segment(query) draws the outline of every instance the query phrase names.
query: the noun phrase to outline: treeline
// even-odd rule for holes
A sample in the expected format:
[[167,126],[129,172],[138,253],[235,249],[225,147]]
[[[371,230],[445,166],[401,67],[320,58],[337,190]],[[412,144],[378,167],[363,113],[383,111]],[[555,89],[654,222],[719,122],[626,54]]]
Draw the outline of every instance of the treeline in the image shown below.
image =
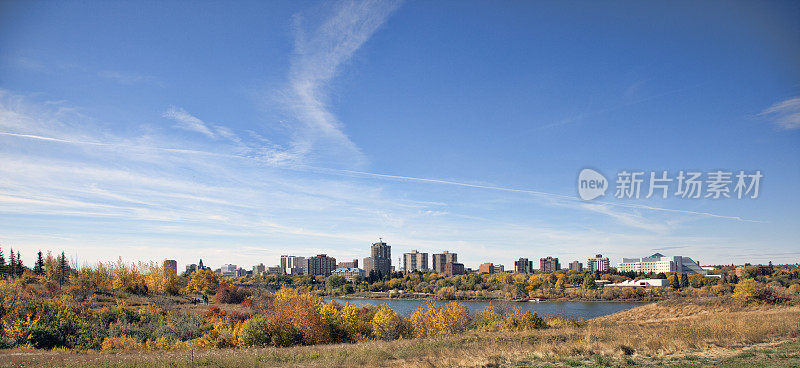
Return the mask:
[[62,285],[68,278],[71,270],[67,259],[64,252],[55,257],[49,252],[45,258],[40,250],[37,254],[37,260],[31,270],[22,263],[20,251],[15,254],[13,247],[10,251],[9,259],[7,262],[1,246],[0,248],[0,277],[22,277],[27,272],[31,272],[35,275],[43,275],[47,274],[48,277]]
[[[693,296],[732,294],[735,287],[740,281],[732,267],[719,270],[719,278],[675,272],[643,275],[629,272],[587,273],[564,270],[551,273],[538,273],[528,274],[516,273],[478,274],[448,276],[442,273],[429,272],[394,273],[370,282],[370,278],[354,278],[352,283],[337,275],[328,277],[272,275],[231,279],[238,284],[282,284],[295,285],[321,295],[341,295],[356,294],[373,295],[380,292],[392,297],[434,297],[441,300],[486,299],[551,298],[605,300],[655,300],[676,295]],[[746,267],[742,279],[752,279],[763,285],[767,285],[790,294],[796,294],[800,285],[800,268],[784,266],[775,268],[772,275],[758,275],[758,267]],[[669,288],[644,287],[601,287],[601,282],[613,283],[642,278],[667,279]]]

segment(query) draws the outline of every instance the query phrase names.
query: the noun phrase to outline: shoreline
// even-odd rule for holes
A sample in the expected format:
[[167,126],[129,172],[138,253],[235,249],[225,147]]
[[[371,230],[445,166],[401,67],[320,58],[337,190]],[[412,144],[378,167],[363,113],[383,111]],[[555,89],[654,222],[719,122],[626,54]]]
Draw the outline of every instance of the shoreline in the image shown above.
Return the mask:
[[[518,303],[527,303],[531,302],[536,303],[535,301],[518,301],[511,299],[453,299],[419,298],[376,296],[349,296],[351,295],[338,296],[324,295],[323,298],[333,299],[358,300],[388,300],[411,301],[422,301],[431,300],[439,302],[447,302],[451,301],[464,302],[495,302]],[[591,299],[580,299],[558,298],[556,299],[541,299],[537,303],[551,302],[585,302],[608,303],[653,303],[665,300],[666,299],[646,300],[613,300]]]

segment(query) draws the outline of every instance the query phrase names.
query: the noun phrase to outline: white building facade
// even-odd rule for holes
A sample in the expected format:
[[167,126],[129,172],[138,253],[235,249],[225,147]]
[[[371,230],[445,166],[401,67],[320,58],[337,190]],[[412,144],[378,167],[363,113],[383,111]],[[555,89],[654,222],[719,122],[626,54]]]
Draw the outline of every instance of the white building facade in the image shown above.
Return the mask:
[[608,272],[610,268],[610,263],[608,257],[603,257],[602,254],[598,254],[593,258],[587,258],[586,270],[591,273],[596,272]]
[[346,281],[351,282],[355,276],[359,276],[363,279],[365,275],[365,270],[358,268],[336,268],[332,273],[332,275],[340,276],[344,277]]
[[661,273],[674,272],[700,274],[705,275],[707,272],[700,267],[699,264],[688,257],[678,256],[665,256],[659,253],[647,257],[637,258],[623,258],[623,261],[617,266],[618,271],[625,272],[631,271],[641,273]]
[[608,285],[615,287],[648,287],[646,286],[655,287],[665,287],[669,286],[669,280],[665,279],[642,279],[638,280],[627,280],[619,283]]
[[305,257],[294,256],[288,255],[281,255],[280,262],[281,272],[286,275],[299,275],[306,274],[306,261]]

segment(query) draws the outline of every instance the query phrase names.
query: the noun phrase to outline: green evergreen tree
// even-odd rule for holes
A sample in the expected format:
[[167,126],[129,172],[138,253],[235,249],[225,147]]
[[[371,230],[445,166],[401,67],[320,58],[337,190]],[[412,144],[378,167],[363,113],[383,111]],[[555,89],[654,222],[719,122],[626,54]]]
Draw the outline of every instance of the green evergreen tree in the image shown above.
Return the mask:
[[0,248],[0,277],[5,276],[6,272],[6,263],[5,259],[3,255],[2,248]]
[[69,271],[70,269],[64,252],[62,250],[62,254],[58,257],[57,274],[56,272],[60,287],[66,282],[69,275]]
[[680,277],[680,286],[681,288],[685,288],[689,286],[689,282],[688,277],[686,273],[682,273]]
[[677,290],[681,288],[680,287],[679,275],[676,273],[673,278],[672,281],[671,285],[673,289]]
[[34,273],[37,275],[43,275],[44,273],[44,261],[42,251],[41,253],[41,249],[38,253],[38,255],[34,268]]
[[9,263],[7,267],[6,274],[12,277],[16,276],[17,270],[17,268],[15,254],[12,247],[11,251],[10,249]]
[[21,252],[17,252],[16,267],[16,273],[15,273],[17,277],[21,277],[23,275],[25,267],[21,259]]

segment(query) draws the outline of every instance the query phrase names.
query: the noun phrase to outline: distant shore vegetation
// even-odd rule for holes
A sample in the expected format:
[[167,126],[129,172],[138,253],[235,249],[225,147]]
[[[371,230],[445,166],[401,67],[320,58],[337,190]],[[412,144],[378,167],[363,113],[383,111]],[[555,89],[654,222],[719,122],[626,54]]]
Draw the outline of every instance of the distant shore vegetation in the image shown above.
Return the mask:
[[720,278],[709,278],[698,275],[674,274],[662,275],[672,281],[667,288],[598,287],[596,280],[623,281],[630,276],[613,273],[598,275],[564,271],[547,274],[446,275],[433,273],[392,274],[377,280],[357,280],[350,284],[340,277],[286,276],[267,275],[246,279],[227,278],[206,268],[180,276],[156,263],[128,263],[121,260],[78,269],[71,267],[64,254],[43,256],[40,251],[35,266],[30,269],[18,261],[2,264],[0,282],[0,348],[66,349],[115,351],[197,349],[307,345],[446,336],[472,332],[525,331],[567,327],[580,329],[587,321],[561,316],[543,316],[514,309],[502,311],[491,307],[471,314],[463,304],[454,300],[444,304],[426,302],[409,316],[400,315],[386,305],[361,306],[324,300],[324,296],[372,293],[387,295],[416,294],[430,299],[517,298],[530,297],[605,300],[686,300],[715,298],[722,305],[797,305],[800,301],[800,269],[796,267],[775,267],[771,275],[744,275],[743,279],[725,274]]

